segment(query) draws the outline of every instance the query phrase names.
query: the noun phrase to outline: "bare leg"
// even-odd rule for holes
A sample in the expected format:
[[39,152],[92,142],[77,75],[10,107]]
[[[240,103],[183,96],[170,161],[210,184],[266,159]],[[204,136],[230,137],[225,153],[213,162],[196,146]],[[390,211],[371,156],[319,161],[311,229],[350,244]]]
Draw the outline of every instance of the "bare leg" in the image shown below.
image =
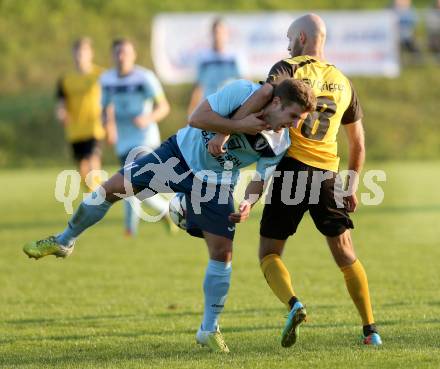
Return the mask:
[[232,240],[224,237],[212,234],[213,233],[203,232],[204,237],[207,244],[210,259],[222,262],[230,262],[232,259]]
[[334,237],[326,237],[327,242],[332,253],[334,259],[337,265],[341,268],[345,266],[355,263],[356,257],[351,237],[350,231],[346,230],[345,232],[338,236]]
[[80,160],[78,164],[80,174],[84,188],[89,188],[93,190],[99,185],[100,178],[92,178],[92,183],[89,183],[90,187],[86,184],[85,180],[90,171],[95,170],[101,170],[101,160],[100,156],[96,154],[93,154],[89,156]]
[[261,236],[260,238],[259,257],[260,263],[264,257],[271,254],[276,254],[279,256],[281,256],[283,252],[286,241],[287,240],[279,240],[268,238]]

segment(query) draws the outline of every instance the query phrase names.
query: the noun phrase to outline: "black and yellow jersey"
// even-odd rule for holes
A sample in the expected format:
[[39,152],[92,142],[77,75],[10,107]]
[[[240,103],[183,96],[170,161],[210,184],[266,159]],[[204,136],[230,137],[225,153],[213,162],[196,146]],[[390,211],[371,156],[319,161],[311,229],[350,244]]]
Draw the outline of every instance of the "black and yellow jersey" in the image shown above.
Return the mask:
[[99,80],[100,76],[103,71],[102,67],[94,66],[90,73],[84,74],[74,71],[65,74],[58,82],[56,94],[57,98],[64,100],[65,105],[69,118],[69,122],[66,127],[66,136],[69,142],[77,142],[92,139],[102,139],[105,135],[101,117],[101,89]]
[[288,76],[304,81],[311,87],[317,98],[317,108],[315,112],[309,114],[305,120],[299,123],[298,128],[290,128],[291,145],[286,155],[296,159],[308,165],[322,169],[337,172],[340,160],[337,154],[337,135],[340,125],[353,123],[362,118],[363,114],[357,95],[349,79],[333,65],[312,58],[308,56],[300,56],[280,61],[271,68],[267,82],[276,84],[276,79]]

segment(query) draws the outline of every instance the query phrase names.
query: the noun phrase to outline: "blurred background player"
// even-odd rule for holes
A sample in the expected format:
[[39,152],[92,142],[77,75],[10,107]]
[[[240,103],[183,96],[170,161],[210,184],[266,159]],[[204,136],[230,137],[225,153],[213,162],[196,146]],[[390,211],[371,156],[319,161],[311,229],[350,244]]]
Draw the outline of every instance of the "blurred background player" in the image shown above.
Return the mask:
[[190,115],[198,104],[206,97],[214,93],[228,81],[240,78],[241,74],[237,56],[227,50],[227,46],[229,34],[227,27],[222,18],[216,18],[212,24],[212,48],[201,53],[198,60],[197,71],[196,84],[192,92],[190,103],[188,109],[188,115]]
[[[112,51],[115,67],[105,72],[101,78],[101,83],[103,92],[102,101],[102,106],[104,113],[104,118],[110,142],[114,145],[122,167],[126,165],[126,161],[133,161],[134,159],[149,153],[159,146],[161,142],[158,123],[168,115],[170,108],[161,85],[157,78],[151,70],[135,65],[136,53],[133,43],[127,39],[115,39],[112,45]],[[141,202],[133,197],[129,202],[125,200],[125,231],[127,236],[136,235],[139,221],[138,213],[141,209]],[[148,206],[165,215],[163,219],[168,225],[169,229],[174,232],[177,228],[168,216],[168,200],[157,195],[144,201]]]
[[[67,141],[71,144],[74,158],[78,163],[79,170],[82,180],[82,184],[86,189],[85,179],[90,170],[101,170],[101,149],[100,141],[104,138],[105,134],[101,118],[101,90],[99,79],[103,69],[93,64],[93,51],[91,38],[83,37],[74,42],[72,49],[75,69],[67,73],[59,80],[56,93],[57,100],[56,111],[56,117],[64,126]],[[92,177],[89,185],[93,190],[99,182],[99,177]]]
[[431,8],[427,10],[426,17],[426,27],[429,51],[431,52],[436,59],[437,62],[440,62],[440,0],[436,0]]
[[412,5],[412,0],[393,0],[393,9],[396,14],[398,19],[399,29],[400,47],[402,52],[407,53],[412,57],[412,61],[417,62],[421,61],[422,56],[421,51],[415,36],[418,21],[418,17],[416,12]]

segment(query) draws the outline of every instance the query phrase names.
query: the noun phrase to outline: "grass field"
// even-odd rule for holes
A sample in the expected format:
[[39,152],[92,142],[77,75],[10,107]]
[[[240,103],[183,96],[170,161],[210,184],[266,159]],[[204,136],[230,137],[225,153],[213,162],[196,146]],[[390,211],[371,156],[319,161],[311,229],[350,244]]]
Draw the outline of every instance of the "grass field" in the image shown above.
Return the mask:
[[260,272],[256,257],[260,207],[246,224],[240,226],[237,233],[231,289],[221,323],[231,354],[227,356],[214,355],[195,345],[194,336],[202,315],[202,282],[207,256],[203,242],[181,233],[174,237],[168,236],[160,225],[142,223],[139,238],[126,240],[122,231],[122,207],[118,203],[104,221],[84,234],[70,259],[61,260],[51,257],[36,261],[27,259],[20,249],[24,242],[51,234],[62,229],[67,218],[62,205],[53,198],[56,169],[1,171],[0,218],[0,368],[253,368],[440,368],[440,253],[439,242],[440,196],[437,188],[440,180],[439,162],[409,163],[389,163],[370,167],[386,170],[385,202],[379,207],[362,206],[354,216],[355,225],[354,238],[358,254],[368,272],[376,318],[385,344],[378,349],[359,345],[360,327],[357,315],[345,289],[342,275],[334,264],[322,238],[314,229],[307,215],[298,233],[289,243],[285,260],[291,271],[296,291],[308,308],[309,322],[303,326],[299,342],[291,349],[282,349],[279,341],[285,310],[268,288]]

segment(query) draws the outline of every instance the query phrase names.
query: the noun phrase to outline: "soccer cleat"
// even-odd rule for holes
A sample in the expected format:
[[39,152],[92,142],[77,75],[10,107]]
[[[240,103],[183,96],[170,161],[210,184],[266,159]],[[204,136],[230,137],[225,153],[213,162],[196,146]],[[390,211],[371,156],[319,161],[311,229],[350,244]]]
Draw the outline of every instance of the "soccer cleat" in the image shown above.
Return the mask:
[[203,331],[201,327],[198,330],[196,336],[196,342],[202,346],[207,346],[210,350],[214,352],[225,353],[229,353],[229,349],[226,344],[222,334],[221,333],[218,326],[216,331]]
[[363,343],[366,345],[378,346],[382,345],[382,341],[380,335],[377,333],[370,333],[369,335],[363,338]]
[[61,257],[64,258],[70,255],[73,251],[74,247],[74,243],[69,247],[64,246],[58,243],[53,235],[46,238],[46,239],[35,241],[30,242],[24,245],[23,250],[25,254],[29,256],[29,258],[33,258],[37,259],[41,258],[45,256],[53,255],[57,257]]
[[287,317],[287,321],[286,321],[284,329],[282,333],[281,342],[282,347],[291,347],[296,341],[299,334],[299,326],[302,322],[306,320],[306,310],[304,306],[303,306],[301,302],[297,301],[292,308]]

